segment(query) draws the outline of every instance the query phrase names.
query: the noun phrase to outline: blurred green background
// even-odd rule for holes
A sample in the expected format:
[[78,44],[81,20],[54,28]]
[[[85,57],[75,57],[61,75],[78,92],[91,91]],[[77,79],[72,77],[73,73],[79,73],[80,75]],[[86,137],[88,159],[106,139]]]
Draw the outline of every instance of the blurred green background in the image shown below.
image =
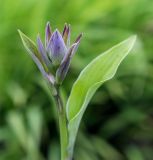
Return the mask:
[[66,100],[70,92],[73,83],[83,68],[95,57],[104,51],[133,34],[138,34],[137,42],[131,53],[120,66],[115,78],[106,83],[101,87],[93,98],[82,121],[77,141],[75,151],[75,160],[153,160],[153,0],[43,0],[0,0],[0,160],[59,160],[60,153],[59,144],[58,128],[54,103],[50,96],[49,92],[36,66],[28,55],[23,47],[19,36],[16,30],[19,28],[35,41],[38,32],[44,38],[44,29],[47,21],[50,21],[53,28],[58,28],[62,31],[63,26],[65,22],[70,23],[72,27],[72,43],[79,33],[83,31],[84,35],[79,50],[72,61],[71,68],[63,86],[62,93]]

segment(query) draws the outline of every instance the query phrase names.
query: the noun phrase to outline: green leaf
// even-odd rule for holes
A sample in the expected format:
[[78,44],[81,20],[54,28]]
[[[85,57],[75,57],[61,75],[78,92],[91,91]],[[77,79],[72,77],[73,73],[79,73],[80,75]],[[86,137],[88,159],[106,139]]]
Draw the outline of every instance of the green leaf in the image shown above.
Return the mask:
[[74,145],[79,126],[80,122],[89,102],[96,91],[104,82],[112,78],[115,74],[119,65],[122,61],[128,54],[132,48],[136,39],[136,36],[133,36],[118,44],[104,53],[100,55],[96,58],[89,64],[85,67],[85,68],[80,74],[73,86],[67,103],[66,110],[68,122],[69,142],[69,144],[68,149],[71,155],[72,155]]
[[24,46],[27,51],[32,58],[33,60],[36,64],[43,75],[46,75],[46,72],[48,72],[48,70],[46,66],[43,62],[40,54],[34,42],[23,33],[19,30],[18,31],[22,40]]

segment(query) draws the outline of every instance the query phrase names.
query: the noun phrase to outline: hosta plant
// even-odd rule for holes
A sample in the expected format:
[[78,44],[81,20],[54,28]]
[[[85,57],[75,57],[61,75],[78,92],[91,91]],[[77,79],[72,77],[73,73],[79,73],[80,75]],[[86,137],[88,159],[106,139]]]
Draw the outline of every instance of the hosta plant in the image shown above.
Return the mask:
[[75,82],[72,87],[71,92],[67,101],[66,105],[65,107],[60,94],[60,89],[69,69],[72,57],[74,56],[79,46],[81,39],[82,35],[81,33],[71,45],[70,37],[71,35],[70,25],[65,24],[62,34],[57,28],[54,32],[48,22],[45,30],[45,42],[43,43],[39,35],[37,36],[37,40],[36,44],[29,38],[23,33],[19,30],[20,35],[24,46],[31,57],[36,64],[42,74],[42,75],[48,84],[57,106],[59,122],[60,137],[61,147],[61,160],[72,160],[73,156],[74,146],[76,139],[77,134],[79,127],[81,121],[84,113],[92,97],[98,88],[106,81],[112,78],[115,74],[119,65],[122,61],[128,54],[132,48],[136,39],[136,36],[131,36],[131,37],[116,45],[107,51],[101,54],[97,57],[91,62],[83,69]]

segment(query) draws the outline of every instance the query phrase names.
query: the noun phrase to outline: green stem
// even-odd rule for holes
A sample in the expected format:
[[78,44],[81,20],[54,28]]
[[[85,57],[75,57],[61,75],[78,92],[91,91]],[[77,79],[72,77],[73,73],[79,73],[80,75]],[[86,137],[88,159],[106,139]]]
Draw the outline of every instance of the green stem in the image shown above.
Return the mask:
[[59,124],[60,134],[61,152],[61,160],[69,160],[68,157],[67,147],[68,145],[68,136],[67,125],[67,121],[66,116],[65,109],[63,105],[63,104],[59,91],[59,87],[56,87],[57,94],[55,97],[54,95],[58,108]]

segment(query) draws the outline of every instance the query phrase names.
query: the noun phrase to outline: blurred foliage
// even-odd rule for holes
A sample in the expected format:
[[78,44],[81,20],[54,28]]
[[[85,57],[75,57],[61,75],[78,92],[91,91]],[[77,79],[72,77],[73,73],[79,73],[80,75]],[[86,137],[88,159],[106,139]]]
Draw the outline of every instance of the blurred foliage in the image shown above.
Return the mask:
[[83,32],[84,36],[78,52],[75,56],[71,65],[71,69],[64,83],[64,86],[62,91],[65,102],[72,85],[82,68],[88,64],[98,54],[126,38],[133,33],[138,35],[137,43],[133,51],[122,64],[119,69],[115,78],[108,82],[97,92],[88,108],[81,126],[75,150],[75,156],[76,160],[152,160],[153,154],[153,76],[152,72],[153,68],[153,0],[78,0],[74,1],[70,0],[24,0],[6,0],[4,1],[0,0],[0,82],[0,160],[59,160],[59,148],[58,125],[56,117],[56,110],[48,89],[35,65],[26,53],[22,46],[17,30],[19,28],[30,37],[34,40],[38,32],[44,37],[44,28],[47,21],[50,21],[53,27],[62,29],[65,22],[71,23],[72,29],[72,42],[79,32]]

